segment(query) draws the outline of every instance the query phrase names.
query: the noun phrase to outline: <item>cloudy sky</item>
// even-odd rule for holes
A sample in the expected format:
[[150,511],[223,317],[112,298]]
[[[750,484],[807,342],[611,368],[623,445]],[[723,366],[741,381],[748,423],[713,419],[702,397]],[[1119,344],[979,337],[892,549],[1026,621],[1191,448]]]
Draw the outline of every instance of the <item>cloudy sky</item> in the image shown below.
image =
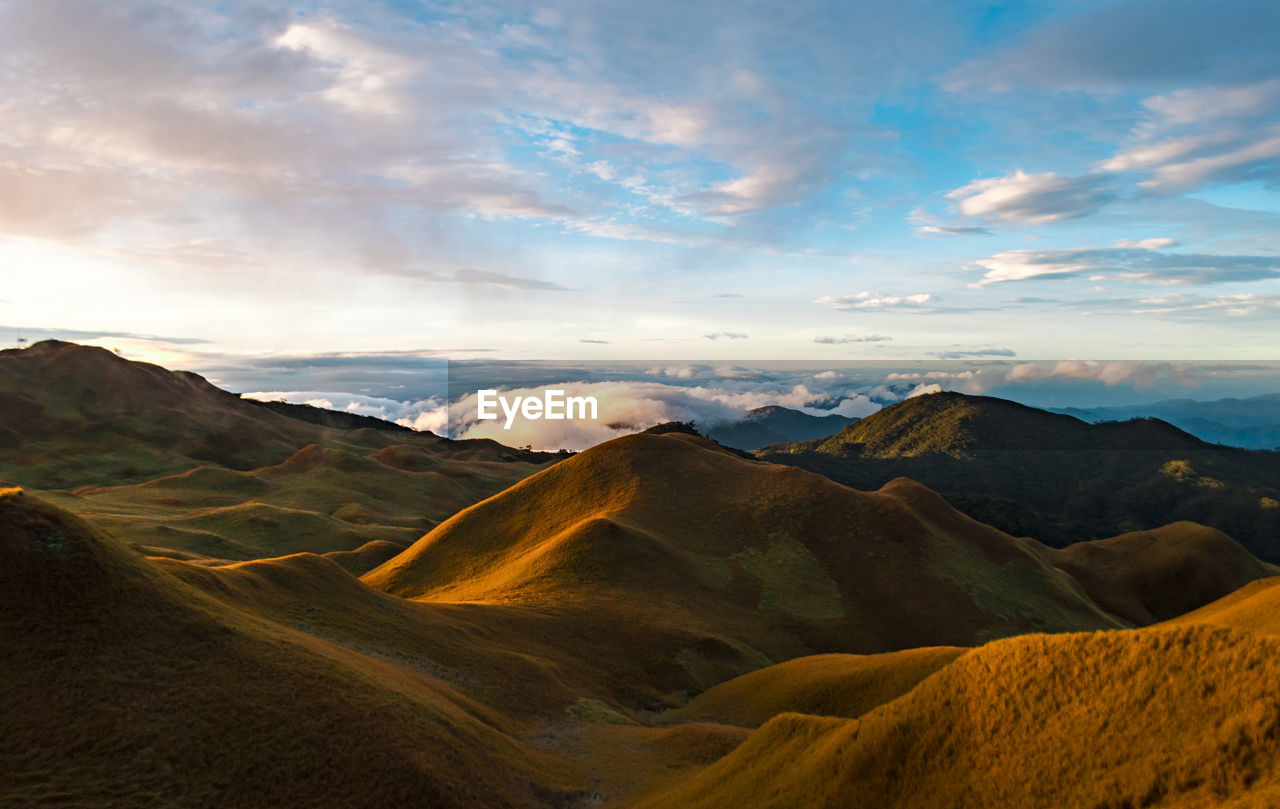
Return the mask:
[[1280,3],[1262,2],[775,2],[332,2],[0,0],[0,343],[57,334],[124,347],[127,354],[200,370],[236,357],[776,358],[835,359],[1272,359],[1280,332]]

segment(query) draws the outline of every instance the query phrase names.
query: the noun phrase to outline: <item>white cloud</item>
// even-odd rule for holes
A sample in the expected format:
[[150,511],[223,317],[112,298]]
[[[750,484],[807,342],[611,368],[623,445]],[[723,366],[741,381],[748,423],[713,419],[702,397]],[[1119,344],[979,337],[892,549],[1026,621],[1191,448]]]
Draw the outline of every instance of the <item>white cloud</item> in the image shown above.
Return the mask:
[[[583,449],[609,439],[669,421],[694,421],[704,428],[739,420],[749,410],[768,405],[778,405],[813,413],[864,414],[880,407],[864,396],[854,395],[842,399],[833,410],[824,410],[814,405],[829,403],[829,395],[797,384],[789,390],[736,390],[720,387],[671,385],[658,382],[575,382],[546,386],[565,391],[566,396],[595,396],[598,403],[598,419],[561,421],[517,419],[508,431],[502,422],[476,419],[476,396],[470,393],[452,404],[450,434],[460,438],[492,438],[510,446],[530,445],[539,449]],[[502,391],[503,396],[533,396],[541,398],[544,388],[520,388]]]
[[428,430],[441,435],[448,422],[448,409],[441,399],[435,398],[412,401],[403,401],[387,398],[341,392],[307,391],[256,391],[243,393],[242,397],[264,401],[283,401],[378,418],[418,430]]
[[1161,249],[1178,246],[1179,242],[1176,239],[1164,237],[1152,237],[1154,238],[1131,239],[1119,239],[1113,243],[1113,247],[1119,248],[1142,249]]
[[815,299],[814,303],[826,305],[833,309],[845,311],[880,311],[892,309],[921,309],[936,301],[936,297],[931,294],[923,293],[901,296],[886,295],[864,291],[853,295],[833,296],[823,296]]
[[1114,198],[1105,176],[1093,175],[1071,178],[1052,173],[1030,174],[1017,170],[1014,174],[1001,177],[976,180],[947,194],[949,198],[956,200],[961,215],[1022,224],[1039,224],[1082,216],[1094,212]]
[[1280,277],[1280,257],[1266,256],[1162,253],[1149,246],[1142,247],[1088,248],[1057,250],[1020,250],[1006,251],[975,261],[975,265],[986,270],[982,278],[970,286],[980,288],[996,283],[1085,274],[1092,280],[1104,280],[1109,277],[1155,284],[1205,284],[1256,281]]
[[872,334],[866,334],[862,335],[846,335],[838,337],[826,336],[814,337],[814,343],[834,345],[838,344],[861,343],[870,343],[888,341],[892,341],[891,337]]

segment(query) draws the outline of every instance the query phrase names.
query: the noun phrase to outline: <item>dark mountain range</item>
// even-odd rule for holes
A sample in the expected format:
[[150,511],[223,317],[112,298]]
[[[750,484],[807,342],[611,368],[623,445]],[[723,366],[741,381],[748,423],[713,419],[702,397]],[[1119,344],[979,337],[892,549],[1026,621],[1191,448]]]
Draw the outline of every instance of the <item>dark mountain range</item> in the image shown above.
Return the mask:
[[1055,546],[1188,519],[1224,531],[1262,559],[1280,562],[1280,453],[1210,445],[1167,423],[1152,418],[1094,424],[994,398],[944,393],[915,397],[889,407],[849,427],[833,438],[763,448],[755,453],[763,459],[806,468],[857,488],[875,488],[898,476],[908,476],[943,494],[951,503],[972,516],[1016,535],[1032,536]]
[[773,444],[812,440],[834,435],[859,419],[835,415],[817,416],[780,406],[772,405],[751,410],[740,421],[715,426],[707,430],[706,436],[726,446],[747,450],[753,450]]
[[1092,422],[1124,420],[1136,418],[1160,418],[1208,442],[1255,449],[1280,449],[1280,394],[1265,394],[1242,399],[1230,398],[1212,401],[1199,401],[1187,399],[1161,401],[1149,404],[1117,407],[1065,408],[1051,410]]

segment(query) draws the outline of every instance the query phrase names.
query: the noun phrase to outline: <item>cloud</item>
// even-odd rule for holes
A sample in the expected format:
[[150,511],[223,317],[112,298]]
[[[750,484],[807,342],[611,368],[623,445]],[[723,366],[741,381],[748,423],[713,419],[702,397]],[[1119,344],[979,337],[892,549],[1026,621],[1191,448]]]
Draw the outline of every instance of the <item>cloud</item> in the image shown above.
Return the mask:
[[987,236],[994,235],[992,231],[985,227],[963,226],[923,225],[915,228],[915,235],[925,237],[950,237],[974,235],[980,235]]
[[863,335],[845,335],[840,337],[824,336],[814,337],[814,343],[833,345],[855,343],[869,343],[887,341],[892,341],[892,337],[884,336],[873,334],[867,334]]
[[609,341],[600,339],[594,339],[584,338],[579,340],[580,343],[599,344],[609,344]]
[[1191,293],[1171,293],[1140,298],[1115,298],[1100,300],[1082,301],[1071,304],[1067,308],[1088,312],[1103,311],[1119,311],[1136,315],[1156,316],[1173,320],[1208,321],[1220,324],[1226,319],[1256,319],[1267,321],[1280,317],[1280,294],[1241,293],[1218,295],[1206,295]]
[[919,310],[927,310],[930,304],[937,300],[936,296],[924,293],[901,296],[892,296],[864,291],[853,295],[833,296],[823,296],[815,299],[814,303],[826,305],[833,309],[843,311],[884,311],[894,309]]
[[569,288],[550,282],[513,276],[492,272],[467,268],[458,270],[450,276],[439,279],[466,284],[481,284],[506,289],[512,289],[536,291],[570,291]]
[[1280,257],[1272,256],[1190,254],[1160,252],[1153,249],[1115,247],[1056,250],[1022,250],[1006,251],[975,261],[975,265],[986,270],[982,278],[970,286],[980,288],[997,283],[1089,274],[1154,284],[1207,284],[1258,281],[1280,277]]
[[[786,389],[737,390],[718,386],[682,386],[658,382],[620,381],[616,382],[567,382],[546,386],[565,391],[566,396],[595,396],[598,403],[598,420],[516,420],[510,430],[504,429],[502,422],[476,419],[476,395],[468,394],[451,404],[450,435],[463,438],[492,438],[510,446],[530,445],[539,449],[581,449],[667,421],[695,421],[701,429],[739,420],[750,410],[769,405],[778,405],[817,415],[866,416],[882,407],[863,394],[853,393],[836,397],[798,384]],[[542,396],[543,386],[503,390],[503,396]]]
[[1113,243],[1113,247],[1120,248],[1153,250],[1179,246],[1177,239],[1162,237],[1155,238],[1133,239],[1119,239]]
[[1005,383],[1015,383],[1051,379],[1082,381],[1097,381],[1109,386],[1124,384],[1131,385],[1140,389],[1154,387],[1160,381],[1174,381],[1189,387],[1199,384],[1199,379],[1192,366],[1163,362],[1114,361],[1110,362],[1069,360],[1053,363],[1029,363],[1017,365],[1004,375]]
[[1016,357],[1016,352],[1010,349],[1004,348],[988,348],[986,349],[962,350],[954,350],[935,352],[930,354],[940,359],[960,359],[990,357]]
[[1140,0],[1049,19],[1020,36],[1013,44],[996,49],[953,70],[946,76],[945,86],[954,91],[980,89],[1006,91],[1018,88],[1041,88],[1111,92],[1141,86],[1176,86],[1197,82],[1235,82],[1276,75],[1280,68],[1280,58],[1274,44],[1274,31],[1280,29],[1280,7],[1269,0],[1236,0],[1227,4],[1204,0]]
[[427,430],[439,434],[446,429],[448,420],[448,409],[441,397],[412,401],[400,401],[389,398],[341,392],[309,391],[255,391],[241,394],[245,398],[263,401],[283,401],[378,418],[418,430]]
[[180,345],[190,345],[209,344],[209,340],[199,338],[162,336],[123,331],[103,331],[4,326],[0,326],[0,331],[18,334],[30,342],[48,339],[71,341],[99,340],[113,338]]
[[914,398],[920,396],[943,392],[943,387],[936,383],[930,383],[928,384],[922,384],[913,389],[905,398]]
[[1139,188],[1149,195],[1165,195],[1211,184],[1255,181],[1276,182],[1280,177],[1280,79],[1272,78],[1250,84],[1186,88],[1167,94],[1152,96],[1143,101],[1146,115],[1134,129],[1128,145],[1098,165],[1102,171],[1135,174]]
[[1018,170],[1012,175],[976,180],[947,194],[949,198],[956,200],[958,209],[962,215],[1018,224],[1040,224],[1085,216],[1094,212],[1116,198],[1109,178],[1103,175],[1089,175],[1071,178],[1052,173],[1030,174]]
[[744,333],[736,332],[722,331],[720,332],[710,333],[703,335],[705,339],[714,341],[720,339],[733,340],[748,339],[749,335]]

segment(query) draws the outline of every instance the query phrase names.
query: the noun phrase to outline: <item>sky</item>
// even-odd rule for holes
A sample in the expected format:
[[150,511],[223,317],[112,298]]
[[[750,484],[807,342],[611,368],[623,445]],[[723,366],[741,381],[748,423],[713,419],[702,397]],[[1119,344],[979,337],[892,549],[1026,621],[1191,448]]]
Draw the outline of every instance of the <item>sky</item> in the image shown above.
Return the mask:
[[[0,0],[0,344],[56,336],[120,348],[126,355],[199,371],[323,359],[376,373],[391,358],[822,360],[1273,360],[1280,336],[1280,3],[1266,2],[706,2],[332,2]],[[293,390],[270,376],[245,382],[243,390]]]

